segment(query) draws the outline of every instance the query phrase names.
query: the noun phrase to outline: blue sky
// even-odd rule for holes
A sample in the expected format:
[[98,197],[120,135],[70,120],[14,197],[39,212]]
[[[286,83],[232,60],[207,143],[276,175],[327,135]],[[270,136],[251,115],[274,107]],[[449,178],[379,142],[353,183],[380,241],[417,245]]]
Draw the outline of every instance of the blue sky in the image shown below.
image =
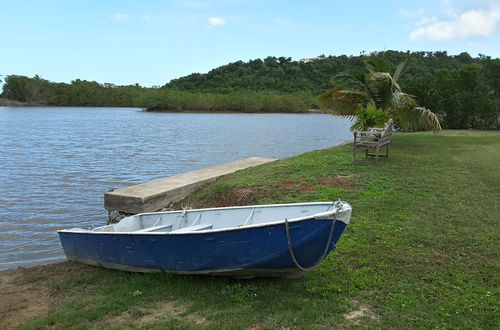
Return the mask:
[[0,0],[0,75],[17,74],[31,76],[37,74],[48,80],[68,82],[77,78],[119,84],[162,85],[172,79],[195,72],[203,73],[230,62],[275,56],[290,56],[293,60],[320,55],[359,55],[361,51],[400,50],[446,50],[450,55],[466,51],[472,55],[485,54],[496,58],[500,57],[500,0],[493,0],[352,1],[236,0],[206,1],[196,0],[163,1],[91,0],[82,1],[36,0]]

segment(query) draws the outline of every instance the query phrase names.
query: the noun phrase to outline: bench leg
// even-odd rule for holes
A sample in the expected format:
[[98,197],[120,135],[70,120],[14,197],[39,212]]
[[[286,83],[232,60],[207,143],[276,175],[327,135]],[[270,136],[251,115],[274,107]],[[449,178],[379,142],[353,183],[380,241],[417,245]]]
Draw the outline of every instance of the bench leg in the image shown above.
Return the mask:
[[356,155],[357,147],[356,149],[357,141],[357,134],[355,131],[354,133],[353,150],[353,162],[354,164],[356,159]]
[[377,145],[376,150],[375,159],[375,163],[378,164],[379,152],[379,148]]
[[388,159],[389,151],[389,142],[386,146],[386,156]]

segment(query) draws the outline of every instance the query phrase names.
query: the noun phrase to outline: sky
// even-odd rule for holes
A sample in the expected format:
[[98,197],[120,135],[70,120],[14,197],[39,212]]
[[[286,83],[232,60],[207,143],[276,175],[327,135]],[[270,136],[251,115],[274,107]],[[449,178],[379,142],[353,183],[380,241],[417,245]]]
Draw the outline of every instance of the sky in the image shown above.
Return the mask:
[[127,0],[0,0],[0,79],[11,74],[31,76],[38,75],[51,81],[64,82],[79,79],[122,85],[139,83],[144,86],[160,86],[173,79],[196,72],[205,73],[217,67],[231,62],[276,56],[290,57],[294,60],[321,55],[358,55],[362,52],[390,50],[411,51],[446,51],[452,55],[466,51],[473,56],[483,54],[496,58],[500,58],[500,0],[446,0],[352,1],[238,0],[205,1],[199,0],[158,1],[154,0],[131,1]]

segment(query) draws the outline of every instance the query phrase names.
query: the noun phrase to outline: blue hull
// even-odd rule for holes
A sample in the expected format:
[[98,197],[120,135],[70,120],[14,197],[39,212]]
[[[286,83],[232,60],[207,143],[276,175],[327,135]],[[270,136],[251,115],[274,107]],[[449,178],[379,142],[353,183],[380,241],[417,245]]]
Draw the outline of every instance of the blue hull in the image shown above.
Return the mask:
[[[61,242],[67,259],[105,267],[130,271],[147,272],[158,271],[194,274],[225,275],[243,277],[266,276],[276,276],[295,277],[306,273],[296,267],[289,253],[285,225],[281,223],[256,227],[240,228],[233,230],[179,234],[145,234],[117,233],[59,232]],[[322,256],[329,237],[332,220],[308,219],[290,224],[291,243],[297,260],[302,267],[307,268],[315,265]],[[328,252],[333,251],[346,226],[343,221],[336,221]]]

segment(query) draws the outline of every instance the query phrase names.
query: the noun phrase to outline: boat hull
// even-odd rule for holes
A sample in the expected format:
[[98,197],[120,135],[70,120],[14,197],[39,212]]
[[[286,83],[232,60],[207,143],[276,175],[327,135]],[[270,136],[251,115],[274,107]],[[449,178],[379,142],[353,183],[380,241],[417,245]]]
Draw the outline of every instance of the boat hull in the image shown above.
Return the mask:
[[[233,230],[178,234],[167,234],[100,233],[61,231],[59,233],[64,252],[69,260],[115,269],[138,272],[152,272],[156,271],[189,274],[220,275],[242,277],[298,277],[308,272],[297,268],[290,255],[286,231],[284,223],[275,223],[270,225],[244,228]],[[333,219],[319,219],[312,218],[289,223],[291,246],[298,262],[304,268],[314,267],[320,260],[328,243],[328,252],[333,251],[346,226],[343,221],[335,221],[331,242],[328,242]]]

